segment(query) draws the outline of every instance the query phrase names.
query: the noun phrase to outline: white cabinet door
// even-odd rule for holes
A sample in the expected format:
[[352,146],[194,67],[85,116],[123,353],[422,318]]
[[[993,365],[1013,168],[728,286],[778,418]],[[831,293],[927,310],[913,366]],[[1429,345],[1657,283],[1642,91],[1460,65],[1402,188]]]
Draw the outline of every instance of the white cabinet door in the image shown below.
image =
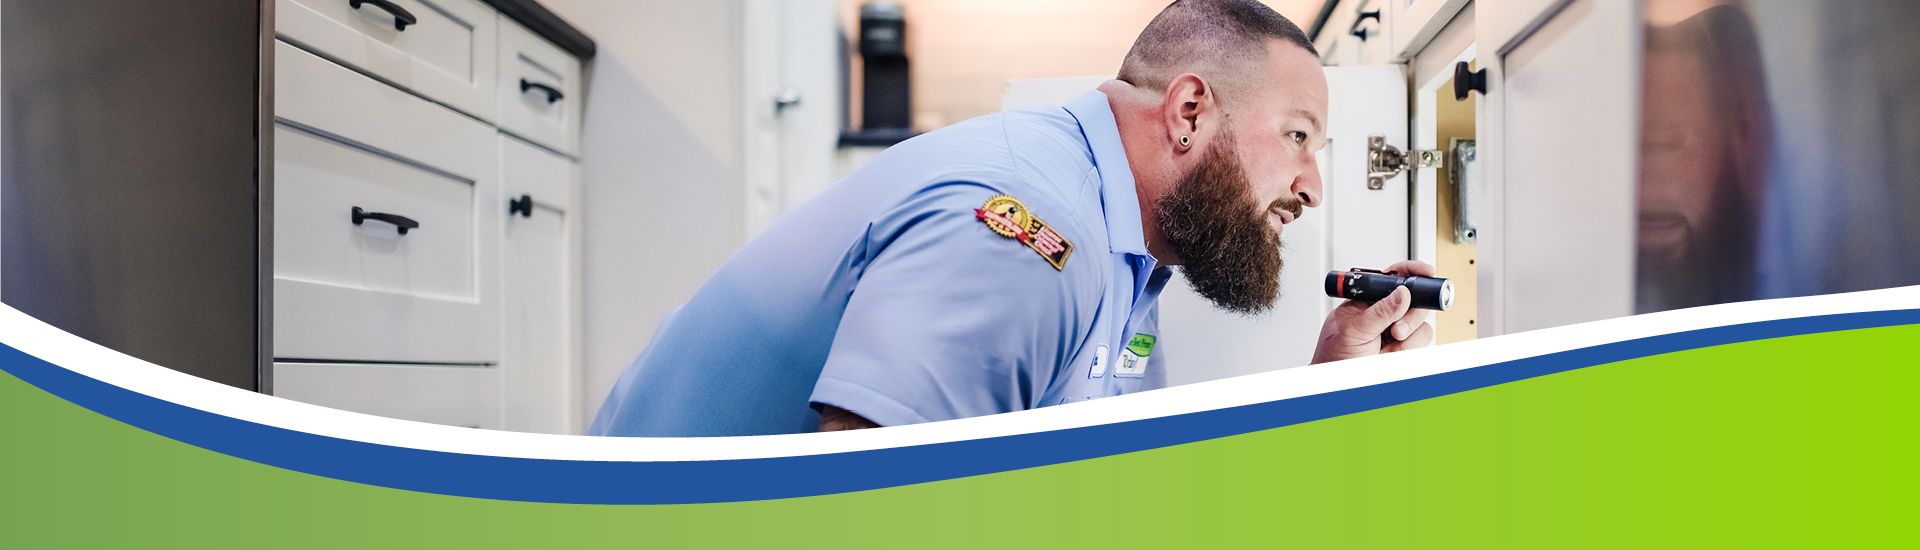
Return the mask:
[[837,67],[843,60],[843,39],[836,30],[840,8],[835,0],[749,0],[742,5],[745,30],[743,107],[747,153],[743,164],[746,174],[746,233],[756,235],[783,213],[813,197],[837,180],[835,167],[836,153],[850,152],[836,147],[841,129],[842,77]]
[[1635,198],[1637,172],[1641,27],[1638,2],[1603,0],[1481,0],[1476,7],[1481,65],[1487,69],[1489,92],[1480,99],[1477,128],[1483,173],[1482,189],[1498,199],[1481,202],[1479,305],[1482,334],[1494,335],[1628,315],[1633,309]]
[[1161,327],[1171,356],[1169,383],[1182,384],[1303,365],[1310,361],[1321,323],[1337,301],[1324,296],[1323,285],[1327,271],[1355,267],[1382,268],[1408,257],[1408,176],[1403,174],[1384,180],[1382,189],[1369,189],[1366,163],[1369,136],[1383,136],[1388,143],[1404,150],[1407,146],[1407,86],[1401,65],[1326,67],[1330,95],[1329,142],[1318,158],[1326,200],[1322,207],[1309,210],[1285,229],[1280,302],[1272,312],[1251,318],[1221,312],[1189,289],[1183,279],[1170,282],[1161,299]]
[[277,359],[490,364],[498,359],[496,265],[500,222],[497,149],[493,130],[453,111],[375,81],[281,42],[276,53],[274,347]]
[[577,221],[574,216],[574,167],[568,159],[502,134],[500,141],[502,180],[508,199],[500,211],[509,213],[504,225],[504,358],[502,363],[505,430],[552,433],[578,433],[577,408],[579,385],[575,356],[577,286],[575,277]]
[[[493,120],[495,113],[495,46],[497,25],[495,11],[478,0],[395,0],[388,2],[349,0],[277,0],[275,7],[275,30],[279,37],[358,70],[363,71],[484,120]],[[396,25],[411,19],[412,24]]]

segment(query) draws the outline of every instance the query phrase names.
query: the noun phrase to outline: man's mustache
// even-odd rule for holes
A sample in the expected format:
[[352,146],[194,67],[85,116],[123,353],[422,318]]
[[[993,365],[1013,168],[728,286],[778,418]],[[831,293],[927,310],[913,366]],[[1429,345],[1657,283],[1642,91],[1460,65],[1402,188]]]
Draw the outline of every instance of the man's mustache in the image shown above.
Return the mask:
[[1267,210],[1269,212],[1285,211],[1291,214],[1291,220],[1298,221],[1303,214],[1304,207],[1302,202],[1295,197],[1287,196],[1283,196],[1273,201]]

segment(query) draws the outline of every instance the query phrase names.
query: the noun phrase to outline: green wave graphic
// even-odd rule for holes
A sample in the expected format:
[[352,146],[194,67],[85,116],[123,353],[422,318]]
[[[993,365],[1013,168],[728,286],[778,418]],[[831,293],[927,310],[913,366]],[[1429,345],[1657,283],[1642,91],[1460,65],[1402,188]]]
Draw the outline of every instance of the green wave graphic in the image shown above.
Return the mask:
[[1705,348],[1591,367],[1337,418],[1179,446],[1065,464],[873,491],[771,501],[671,506],[557,505],[450,497],[354,484],[265,466],[155,436],[63,401],[5,374],[0,381],[0,546],[19,548],[84,547],[634,547],[1176,547],[1491,547],[1914,546],[1915,439],[1920,360],[1908,343],[1920,341],[1920,325],[1806,335]]

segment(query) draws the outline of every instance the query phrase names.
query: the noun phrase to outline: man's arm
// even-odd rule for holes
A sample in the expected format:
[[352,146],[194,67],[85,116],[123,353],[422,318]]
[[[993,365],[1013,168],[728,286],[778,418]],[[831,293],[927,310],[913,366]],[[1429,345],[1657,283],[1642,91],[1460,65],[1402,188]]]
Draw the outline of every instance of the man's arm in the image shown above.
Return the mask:
[[[918,193],[871,224],[861,252],[866,260],[839,322],[809,401],[822,412],[823,430],[842,426],[826,405],[853,411],[864,421],[847,427],[898,426],[1015,411],[1033,407],[1034,390],[1049,384],[1071,345],[1081,341],[1079,320],[1092,318],[1104,294],[1100,258],[1073,258],[1058,269],[1032,248],[993,229],[978,210],[1000,191],[977,184],[951,181]],[[1068,208],[1052,208],[1037,200],[1032,208],[1073,219]],[[1080,229],[1069,226],[1067,239],[1079,238]]]
[[850,411],[828,405],[823,405],[821,410],[822,420],[817,430],[819,432],[825,432],[864,429],[880,427],[878,425]]

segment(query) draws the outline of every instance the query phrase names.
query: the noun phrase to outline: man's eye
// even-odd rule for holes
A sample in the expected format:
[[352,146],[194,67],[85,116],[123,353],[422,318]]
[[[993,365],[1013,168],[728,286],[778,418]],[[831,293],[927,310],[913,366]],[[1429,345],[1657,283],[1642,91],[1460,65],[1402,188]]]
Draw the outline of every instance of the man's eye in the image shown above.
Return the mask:
[[1288,132],[1288,136],[1297,144],[1303,144],[1307,141],[1308,137],[1306,133],[1299,131]]

